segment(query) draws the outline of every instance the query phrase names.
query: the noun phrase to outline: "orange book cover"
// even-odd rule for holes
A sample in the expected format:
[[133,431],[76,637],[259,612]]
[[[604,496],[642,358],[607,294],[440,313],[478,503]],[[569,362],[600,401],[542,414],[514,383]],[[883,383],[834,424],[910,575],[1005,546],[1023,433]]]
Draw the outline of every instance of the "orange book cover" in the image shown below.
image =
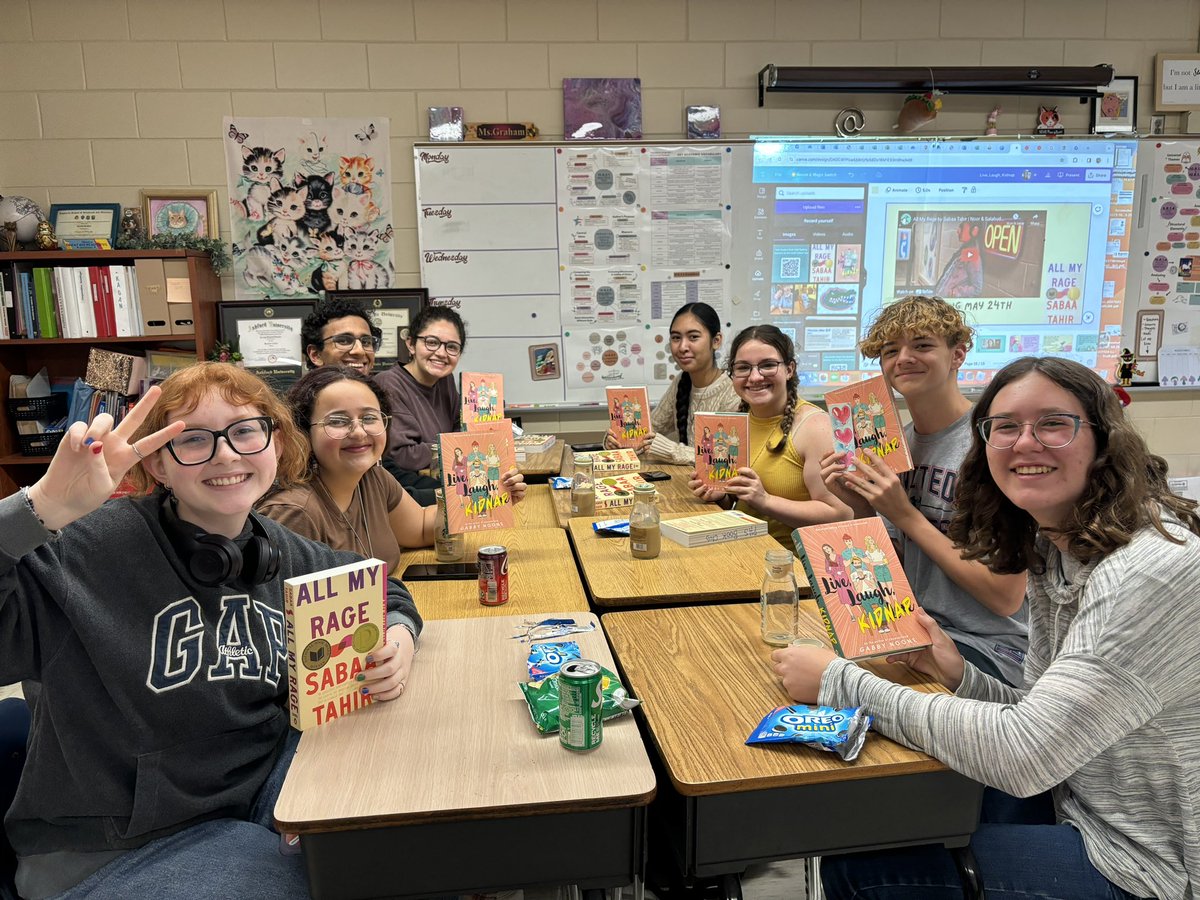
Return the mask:
[[736,475],[738,469],[749,465],[749,418],[747,413],[715,413],[697,412],[694,417],[693,434],[696,457],[696,478],[712,486],[723,486]]
[[833,648],[840,656],[852,660],[873,658],[915,650],[931,645],[929,634],[915,617],[918,605],[882,519],[876,517],[801,527],[792,532],[797,554],[801,559]]
[[500,431],[500,424],[504,419],[504,398],[503,375],[499,373],[462,372],[460,378],[461,420],[463,431]]
[[291,726],[299,730],[326,724],[373,702],[371,697],[362,695],[357,677],[365,668],[367,654],[383,645],[386,629],[387,564],[377,559],[369,559],[284,580],[285,631],[288,653],[289,710]]
[[639,440],[649,434],[651,410],[646,387],[626,387],[608,386],[606,390],[610,421],[610,428],[620,448],[633,447]]
[[452,432],[439,435],[443,485],[448,519],[448,533],[452,534],[512,527],[514,522],[510,495],[501,484],[501,476],[515,467],[511,419],[500,419],[503,428],[491,433],[469,432]]
[[845,454],[849,469],[855,469],[854,459],[862,459],[862,454],[868,451],[887,461],[892,470],[899,473],[911,470],[913,465],[891,389],[880,375],[854,384],[828,391],[824,395],[827,409],[833,425],[833,443],[835,451]]

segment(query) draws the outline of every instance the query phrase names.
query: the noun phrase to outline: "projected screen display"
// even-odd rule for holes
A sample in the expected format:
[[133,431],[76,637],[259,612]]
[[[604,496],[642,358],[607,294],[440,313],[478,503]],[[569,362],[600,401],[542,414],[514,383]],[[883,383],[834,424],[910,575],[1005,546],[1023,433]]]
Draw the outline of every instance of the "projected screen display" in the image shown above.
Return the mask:
[[801,385],[830,386],[878,373],[878,363],[860,358],[856,345],[882,307],[904,296],[936,294],[961,309],[976,328],[975,344],[958,375],[964,386],[983,385],[1005,363],[1025,354],[1052,354],[1072,358],[1111,378],[1118,357],[1133,204],[1136,142],[1127,140],[1051,139],[1034,140],[836,141],[761,138],[754,144],[754,298],[756,319],[776,324],[796,342]]

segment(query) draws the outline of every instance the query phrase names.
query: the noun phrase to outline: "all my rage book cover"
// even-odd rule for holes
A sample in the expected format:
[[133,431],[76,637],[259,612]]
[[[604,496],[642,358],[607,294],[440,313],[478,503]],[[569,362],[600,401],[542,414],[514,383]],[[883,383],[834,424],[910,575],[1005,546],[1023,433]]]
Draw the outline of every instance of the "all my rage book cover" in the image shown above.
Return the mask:
[[326,724],[371,703],[371,697],[362,695],[357,677],[366,667],[366,655],[382,645],[386,631],[387,563],[373,558],[284,580],[285,629],[288,651],[289,713],[292,727],[301,730]]
[[855,469],[863,454],[869,452],[886,461],[893,471],[899,473],[912,470],[913,463],[890,387],[886,383],[883,376],[879,375],[869,379],[826,392],[824,396],[832,424],[834,450],[845,455],[848,468]]
[[801,558],[833,649],[842,657],[851,660],[866,659],[915,650],[931,645],[929,634],[915,618],[918,605],[882,519],[874,517],[802,527],[791,532],[797,555]]
[[452,432],[439,435],[442,475],[448,523],[448,533],[452,534],[512,527],[514,522],[511,498],[501,483],[501,476],[516,466],[511,419],[501,419],[495,432]]

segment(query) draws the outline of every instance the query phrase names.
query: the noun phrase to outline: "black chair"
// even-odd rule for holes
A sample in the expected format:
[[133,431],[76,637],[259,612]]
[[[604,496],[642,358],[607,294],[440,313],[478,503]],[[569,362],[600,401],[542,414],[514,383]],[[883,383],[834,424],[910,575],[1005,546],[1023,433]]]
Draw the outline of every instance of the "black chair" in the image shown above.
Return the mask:
[[[18,698],[0,699],[0,821],[14,798],[26,756],[30,722],[30,710],[25,700]],[[15,886],[16,856],[2,827],[0,827],[0,900],[18,900]]]

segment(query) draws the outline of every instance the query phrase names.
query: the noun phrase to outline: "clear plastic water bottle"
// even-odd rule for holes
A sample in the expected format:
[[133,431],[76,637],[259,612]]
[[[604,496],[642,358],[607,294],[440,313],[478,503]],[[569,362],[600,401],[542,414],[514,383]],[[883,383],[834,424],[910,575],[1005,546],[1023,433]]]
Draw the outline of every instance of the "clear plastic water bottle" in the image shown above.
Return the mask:
[[767,551],[765,558],[765,575],[760,594],[761,614],[761,635],[764,642],[774,646],[789,646],[798,635],[799,595],[793,567],[794,557],[791,551],[781,548]]

